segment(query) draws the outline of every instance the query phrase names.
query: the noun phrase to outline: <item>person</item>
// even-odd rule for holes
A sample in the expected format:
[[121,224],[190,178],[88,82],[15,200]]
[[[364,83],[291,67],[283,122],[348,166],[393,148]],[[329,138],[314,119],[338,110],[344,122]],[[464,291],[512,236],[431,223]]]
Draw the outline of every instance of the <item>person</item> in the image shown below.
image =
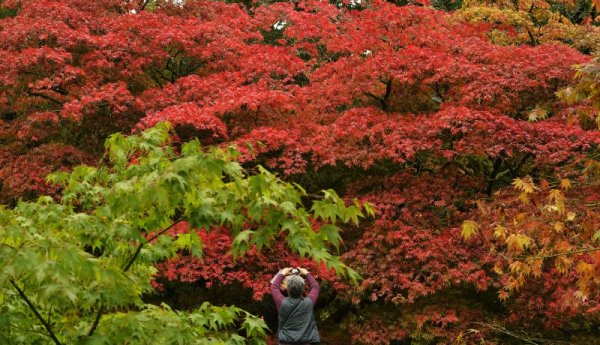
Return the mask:
[[[305,268],[296,268],[288,267],[279,271],[271,281],[271,292],[278,310],[278,335],[279,345],[308,345],[320,343],[320,338],[313,310],[317,300],[319,292],[319,285],[313,276]],[[284,296],[280,288],[284,278],[286,280],[285,288],[289,297]],[[309,290],[305,298],[303,295],[305,291],[305,277],[308,282]]]

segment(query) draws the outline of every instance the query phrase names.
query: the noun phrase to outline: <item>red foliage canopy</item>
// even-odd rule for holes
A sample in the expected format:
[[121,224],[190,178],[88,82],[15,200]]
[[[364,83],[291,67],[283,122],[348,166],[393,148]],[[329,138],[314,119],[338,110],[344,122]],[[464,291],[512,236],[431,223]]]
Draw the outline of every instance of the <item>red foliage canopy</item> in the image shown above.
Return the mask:
[[[599,131],[582,129],[572,118],[575,109],[557,100],[555,92],[569,84],[573,74],[570,66],[590,59],[566,45],[498,46],[488,40],[486,27],[459,21],[451,14],[420,6],[399,6],[379,0],[334,5],[314,0],[247,6],[202,0],[190,1],[181,6],[168,2],[22,0],[1,2],[18,9],[15,15],[0,19],[0,139],[4,144],[0,154],[1,197],[5,201],[59,191],[44,183],[46,173],[101,157],[103,140],[113,131],[129,131],[170,120],[183,141],[197,136],[204,145],[255,142],[255,153],[244,155],[245,165],[264,164],[312,190],[334,187],[347,196],[371,201],[378,209],[378,219],[346,232],[342,254],[364,277],[359,287],[351,288],[323,268],[311,266],[324,279],[332,280],[330,294],[338,294],[338,305],[354,304],[362,318],[345,317],[349,325],[363,324],[362,328],[350,327],[356,340],[375,344],[432,333],[437,340],[454,338],[475,320],[520,322],[542,315],[545,326],[562,327],[575,316],[593,321],[596,314],[583,312],[597,306],[598,298],[575,305],[565,302],[574,279],[548,271],[499,307],[495,292],[503,285],[493,269],[495,259],[483,237],[466,244],[459,236],[461,223],[472,216],[479,198],[489,199],[509,186],[513,178],[531,175],[537,178],[550,178],[596,150],[600,140]],[[237,263],[226,251],[230,238],[226,228],[199,232],[205,244],[204,262],[183,255],[160,266],[161,281],[204,282],[206,287],[238,281],[252,290],[257,300],[267,292],[266,282],[278,267],[292,263],[311,264],[290,256],[282,244],[263,256],[254,253]],[[473,302],[472,296],[479,296],[483,303]]]

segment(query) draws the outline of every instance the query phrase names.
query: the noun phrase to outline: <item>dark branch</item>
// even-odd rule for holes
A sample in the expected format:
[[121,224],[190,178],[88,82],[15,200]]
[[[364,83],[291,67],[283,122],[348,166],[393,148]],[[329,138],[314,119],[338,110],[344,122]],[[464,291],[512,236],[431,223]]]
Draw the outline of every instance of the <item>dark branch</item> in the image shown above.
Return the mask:
[[146,241],[139,244],[135,252],[124,267],[123,268],[123,272],[127,272],[137,258],[142,249],[145,244],[150,242],[154,240],[163,234],[182,221],[183,219],[180,218],[164,229],[158,232],[153,236],[151,237]]
[[389,98],[391,95],[393,79],[391,77],[386,83],[386,89],[385,94],[383,98],[382,105],[382,109],[385,111],[387,111],[389,107]]
[[495,160],[493,164],[493,167],[492,171],[488,180],[488,184],[486,190],[486,194],[490,197],[493,191],[494,184],[497,178],[497,174],[498,174],[502,164],[502,156],[498,155]]
[[373,94],[369,92],[366,92],[365,95],[369,96],[375,99],[381,103],[382,105],[384,101],[384,99],[383,98]]
[[[179,218],[170,225],[157,233],[148,239],[144,242],[140,242],[131,258],[129,259],[123,268],[123,272],[127,272],[133,264],[139,255],[142,249],[145,244],[151,242],[156,239],[160,236],[165,233],[177,224],[181,222],[184,219]],[[101,307],[98,311],[94,320],[94,322],[88,333],[88,336],[92,336],[97,328],[99,324],[101,317],[105,310]]]
[[9,279],[10,284],[15,288],[21,298],[23,299],[30,309],[42,324],[48,333],[48,335],[53,341],[57,345],[62,345],[53,332],[51,327],[49,323],[44,319],[37,309],[25,294],[23,290],[19,287],[13,279]]
[[91,328],[90,329],[88,333],[88,336],[92,336],[94,333],[96,329],[99,324],[99,322],[103,313],[103,308],[101,307],[98,311],[98,313],[97,313]]
[[373,98],[379,102],[381,107],[384,111],[387,111],[389,107],[388,102],[391,95],[392,87],[392,80],[391,78],[387,80],[381,80],[386,86],[386,90],[384,96],[382,97],[376,95],[370,92],[366,92],[365,95],[366,95]]
[[526,162],[527,160],[533,156],[532,153],[528,152],[523,155],[519,162],[513,170],[513,177],[516,177],[519,171]]
[[35,96],[40,97],[53,102],[57,104],[62,105],[63,103],[50,96],[40,93],[33,91],[27,91],[27,94],[31,96]]

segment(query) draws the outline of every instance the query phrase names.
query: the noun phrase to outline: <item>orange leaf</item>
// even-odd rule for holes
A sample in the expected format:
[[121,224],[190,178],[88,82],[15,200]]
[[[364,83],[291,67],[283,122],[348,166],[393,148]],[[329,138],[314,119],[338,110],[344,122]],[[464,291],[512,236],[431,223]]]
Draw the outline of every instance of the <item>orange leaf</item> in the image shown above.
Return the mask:
[[[560,185],[561,189],[566,190],[571,188],[572,187],[571,182],[569,179],[561,179]],[[600,0],[595,0],[598,1],[600,4]]]
[[498,294],[499,295],[499,299],[503,301],[507,299],[509,297],[509,293],[508,292],[504,290],[500,290]]

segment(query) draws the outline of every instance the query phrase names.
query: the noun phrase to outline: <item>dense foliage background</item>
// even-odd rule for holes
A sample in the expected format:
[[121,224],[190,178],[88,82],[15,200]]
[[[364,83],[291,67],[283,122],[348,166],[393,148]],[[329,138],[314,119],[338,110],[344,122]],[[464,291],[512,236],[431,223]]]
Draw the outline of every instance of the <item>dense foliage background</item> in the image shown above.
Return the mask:
[[[238,144],[243,154],[238,158],[250,173],[260,164],[305,188],[309,197],[330,187],[347,200],[370,201],[377,217],[343,229],[339,255],[364,278],[355,286],[326,267],[291,252],[283,236],[266,250],[251,246],[244,257],[235,261],[231,253],[232,229],[225,226],[197,232],[203,247],[203,260],[183,250],[176,257],[160,262],[152,283],[157,292],[145,299],[166,302],[177,308],[197,307],[203,300],[240,306],[264,316],[273,328],[274,309],[266,295],[270,277],[280,266],[306,265],[325,282],[317,313],[323,329],[348,334],[355,343],[542,343],[546,339],[587,344],[597,341],[600,311],[599,188],[600,62],[593,57],[600,50],[599,3],[591,1],[384,1],[376,0],[271,2],[68,0],[1,0],[0,5],[0,200],[11,207],[44,194],[60,198],[61,185],[45,183],[50,171],[69,170],[82,163],[96,165],[106,159],[103,143],[112,132],[136,133],[166,120],[172,124],[175,145],[197,138],[202,146]],[[169,230],[171,235],[189,232],[190,224],[182,221]]]

